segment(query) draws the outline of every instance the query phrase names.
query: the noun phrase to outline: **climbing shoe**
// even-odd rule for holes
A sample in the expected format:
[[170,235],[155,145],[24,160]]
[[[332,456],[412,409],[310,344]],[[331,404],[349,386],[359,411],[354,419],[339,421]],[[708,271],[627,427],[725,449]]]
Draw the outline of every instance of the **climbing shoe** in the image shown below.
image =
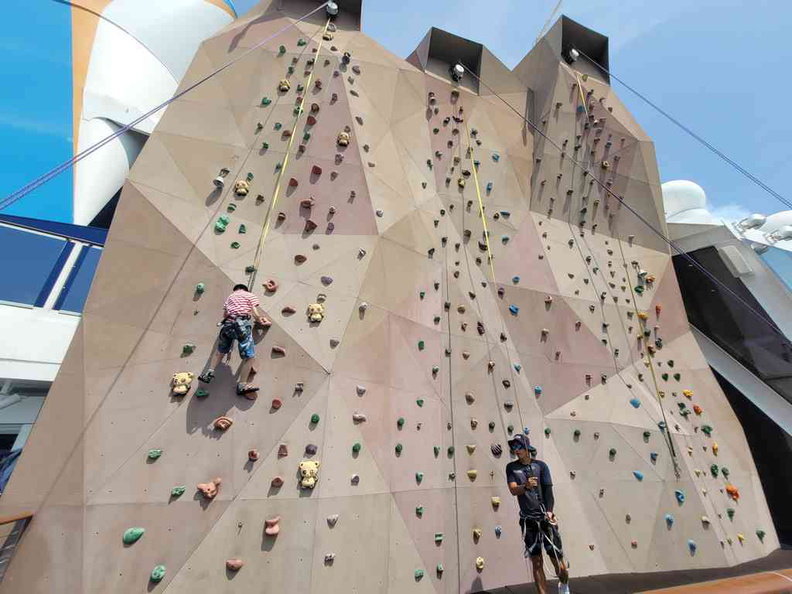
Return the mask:
[[199,381],[200,381],[204,383],[210,383],[214,377],[214,370],[209,369],[198,377]]
[[237,384],[236,392],[238,396],[245,396],[252,399],[255,398],[255,394],[259,389],[259,387],[248,383],[243,383],[241,382]]

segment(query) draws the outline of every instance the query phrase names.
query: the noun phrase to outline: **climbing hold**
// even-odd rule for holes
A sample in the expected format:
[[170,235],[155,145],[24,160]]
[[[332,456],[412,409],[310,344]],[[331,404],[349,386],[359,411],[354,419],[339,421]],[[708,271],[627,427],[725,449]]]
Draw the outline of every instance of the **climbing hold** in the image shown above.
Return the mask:
[[145,532],[145,529],[141,527],[134,527],[126,530],[123,535],[122,539],[124,544],[130,545],[134,543],[142,537]]
[[614,458],[616,456],[617,452],[616,448],[611,448],[609,451],[609,456],[610,458]]
[[197,490],[200,491],[204,498],[209,499],[213,499],[217,494],[219,487],[223,480],[219,477],[212,480],[207,483],[201,483],[197,485]]
[[633,472],[634,477],[639,481],[642,481],[644,477],[643,473],[641,471],[635,470]]
[[685,499],[685,495],[683,491],[679,489],[676,489],[674,493],[677,500],[680,505],[684,503]]
[[730,483],[726,485],[725,489],[728,496],[735,501],[738,501],[740,496],[739,489],[735,486]]
[[397,427],[400,429],[402,429],[405,423],[405,419],[403,417],[399,417],[397,420]]
[[756,534],[759,539],[759,540],[763,542],[764,537],[766,536],[766,532],[764,530],[758,529],[757,531],[756,529]]
[[674,522],[674,517],[670,514],[666,513],[664,517],[666,523],[668,527],[672,526]]
[[691,555],[695,554],[697,547],[696,542],[691,539],[689,540],[688,541],[688,547],[690,551]]
[[352,451],[354,454],[358,454],[361,450],[362,446],[361,446],[360,442],[355,442],[352,447]]
[[283,486],[284,482],[283,478],[279,476],[275,476],[271,481],[271,487],[275,488],[279,488]]
[[280,528],[279,523],[281,519],[280,515],[275,517],[265,519],[265,527],[264,531],[266,535],[271,536],[275,536],[280,533]]
[[310,419],[310,423],[314,425],[318,424],[320,420],[320,416],[316,413],[313,413]]
[[418,350],[424,350],[425,346],[425,342],[423,340],[419,340],[421,341],[418,341]]
[[415,512],[418,517],[422,517],[425,511],[425,508],[422,506],[418,506],[415,508]]
[[717,478],[719,474],[719,468],[717,464],[712,464],[710,467],[710,471],[713,478]]
[[352,418],[354,422],[358,423],[367,421],[367,417],[365,414],[356,412],[357,413],[353,413]]
[[250,449],[248,453],[248,459],[251,461],[257,461],[259,458],[259,452],[255,449]]
[[313,489],[315,486],[318,479],[318,473],[321,463],[316,460],[302,460],[299,464],[299,470],[301,478],[300,485],[302,489]]
[[161,581],[164,577],[166,573],[166,569],[165,565],[159,565],[155,566],[152,570],[150,576],[150,580],[156,583]]
[[395,447],[395,453],[398,455],[400,455],[403,450],[403,446],[401,443],[397,443]]
[[477,557],[475,564],[478,571],[482,571],[484,569],[485,565],[485,561],[483,557]]
[[419,471],[415,473],[415,477],[416,483],[420,484],[422,481],[424,477],[424,473]]
[[244,563],[241,559],[237,558],[233,558],[235,559],[230,559],[226,560],[225,567],[226,565],[227,570],[235,572],[240,570],[243,567]]
[[214,420],[213,423],[214,428],[221,431],[226,431],[233,424],[233,420],[226,416],[221,416]]
[[467,475],[470,480],[474,482],[477,477],[477,470],[473,469],[467,471]]
[[693,395],[693,391],[688,389],[684,389],[686,390],[682,390],[682,394],[689,399],[691,399]]
[[491,497],[491,503],[493,507],[493,508],[497,509],[499,507],[501,502],[499,497],[495,496]]
[[421,580],[424,576],[424,570],[422,569],[416,569],[414,572],[414,577],[416,581]]
[[516,316],[519,312],[519,307],[513,304],[509,306],[509,310],[511,314]]
[[329,565],[333,563],[335,557],[335,553],[326,553],[324,556],[324,564]]
[[306,314],[309,322],[314,323],[320,323],[324,318],[325,312],[325,308],[324,304],[320,303],[313,303],[308,306]]
[[163,453],[162,449],[152,449],[148,451],[147,458],[151,460],[155,460],[161,457],[162,453]]
[[185,395],[189,390],[191,386],[191,383],[195,377],[194,373],[190,372],[178,372],[172,376],[171,383],[172,391],[172,395],[179,396]]

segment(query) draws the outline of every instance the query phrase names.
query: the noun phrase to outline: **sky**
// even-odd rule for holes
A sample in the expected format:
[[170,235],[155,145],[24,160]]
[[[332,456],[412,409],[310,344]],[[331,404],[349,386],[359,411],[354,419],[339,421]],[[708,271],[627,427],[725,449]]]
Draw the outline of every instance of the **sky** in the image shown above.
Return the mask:
[[[792,46],[785,37],[792,31],[792,1],[777,0],[562,0],[560,12],[610,38],[610,71],[653,101],[791,202],[792,193],[784,173],[785,163],[792,168],[792,119],[785,114],[792,111],[792,83],[785,69],[792,63]],[[529,50],[559,0],[363,0],[363,31],[398,56],[406,58],[432,25],[484,44],[511,69]],[[705,188],[710,208],[717,217],[733,220],[752,212],[772,213],[788,208],[697,143],[614,80],[611,85],[655,143],[661,180],[690,179]],[[234,0],[240,15],[257,4],[257,0]]]

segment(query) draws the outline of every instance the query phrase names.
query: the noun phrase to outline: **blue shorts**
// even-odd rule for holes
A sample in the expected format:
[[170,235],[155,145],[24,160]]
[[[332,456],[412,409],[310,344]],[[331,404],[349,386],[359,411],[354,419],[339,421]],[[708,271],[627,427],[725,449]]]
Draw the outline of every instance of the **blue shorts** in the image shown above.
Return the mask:
[[556,526],[552,525],[546,520],[542,520],[538,521],[529,519],[521,519],[520,524],[523,531],[525,546],[525,557],[531,557],[540,556],[543,546],[548,556],[552,557],[563,558],[561,537]]
[[242,359],[250,359],[255,357],[255,345],[252,334],[252,324],[250,319],[238,318],[234,320],[225,320],[221,327],[218,340],[218,350],[220,353],[227,354],[231,351],[234,341],[237,341],[239,353]]

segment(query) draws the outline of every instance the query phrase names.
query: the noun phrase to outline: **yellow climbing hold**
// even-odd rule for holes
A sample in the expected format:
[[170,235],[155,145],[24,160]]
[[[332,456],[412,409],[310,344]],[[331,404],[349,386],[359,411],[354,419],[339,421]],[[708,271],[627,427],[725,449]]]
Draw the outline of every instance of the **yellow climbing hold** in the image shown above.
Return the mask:
[[477,470],[468,470],[467,473],[468,478],[472,481],[476,479],[477,475]]
[[485,561],[483,557],[478,557],[475,562],[477,570],[481,571],[482,570],[484,569],[485,565]]
[[499,497],[495,496],[494,496],[492,497],[491,498],[491,503],[493,507],[497,509],[499,507],[501,502]]
[[465,446],[469,454],[473,454],[475,452],[476,446],[475,444],[469,444]]

